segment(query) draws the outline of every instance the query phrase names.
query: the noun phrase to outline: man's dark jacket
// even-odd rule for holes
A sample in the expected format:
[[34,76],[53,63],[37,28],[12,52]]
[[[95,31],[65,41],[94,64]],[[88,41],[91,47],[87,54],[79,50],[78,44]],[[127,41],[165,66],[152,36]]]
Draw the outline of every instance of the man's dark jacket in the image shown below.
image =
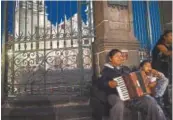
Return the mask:
[[126,66],[115,67],[108,63],[105,64],[100,76],[99,75],[98,84],[99,89],[100,89],[106,92],[107,95],[113,94],[117,94],[117,92],[116,88],[110,88],[108,84],[109,81],[114,80],[112,79],[120,76],[121,76],[125,74],[128,74],[132,71]]

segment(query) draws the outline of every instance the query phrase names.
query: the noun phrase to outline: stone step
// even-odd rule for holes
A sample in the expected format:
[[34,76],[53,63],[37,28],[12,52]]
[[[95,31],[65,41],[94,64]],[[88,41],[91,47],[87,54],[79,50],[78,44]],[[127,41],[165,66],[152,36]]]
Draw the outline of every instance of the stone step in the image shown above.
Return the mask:
[[66,119],[64,120],[93,120],[93,118],[91,117],[80,117],[82,118],[78,118]]
[[[17,90],[17,94],[20,95],[26,95],[24,94],[33,95],[52,95],[56,94],[60,95],[67,94],[80,94],[82,90],[83,92],[87,91],[87,93],[89,93],[89,89],[91,85],[91,83],[89,82],[80,83],[80,81],[75,83],[73,82],[64,82],[66,81],[60,82],[56,80],[56,82],[54,82],[48,81],[50,82],[45,84],[43,83],[36,83],[31,85],[30,83],[24,84],[17,85],[18,89],[15,90]],[[44,82],[43,80],[42,82]]]
[[88,104],[82,104],[73,103],[69,104],[61,104],[49,106],[42,106],[18,107],[4,107],[1,109],[2,111],[1,115],[3,119],[4,120],[40,120],[92,120],[92,111]]
[[36,105],[36,106],[40,105],[41,106],[45,105],[60,104],[60,105],[62,104],[77,103],[81,104],[86,103],[88,103],[89,99],[89,97],[87,96],[81,96],[73,94],[62,95],[58,95],[56,94],[54,95],[31,95],[17,96],[13,96],[12,98],[12,96],[8,98],[8,103],[16,106],[31,106]]
[[[54,118],[53,118],[49,116],[47,117],[42,118],[40,117],[2,117],[2,120],[95,120],[93,118],[89,117],[73,118],[68,119]],[[109,119],[104,119],[107,120]]]

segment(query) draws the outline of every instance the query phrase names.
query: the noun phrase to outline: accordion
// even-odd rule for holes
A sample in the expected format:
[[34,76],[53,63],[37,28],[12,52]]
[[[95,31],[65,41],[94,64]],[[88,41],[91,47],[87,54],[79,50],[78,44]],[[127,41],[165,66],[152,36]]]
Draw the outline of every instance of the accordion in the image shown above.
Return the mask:
[[148,88],[148,83],[146,74],[142,71],[135,71],[137,72],[133,72],[129,74],[114,78],[113,80],[117,82],[118,86],[116,88],[120,97],[121,100],[125,101],[136,98],[143,96],[147,94],[151,94],[151,91],[149,87]]

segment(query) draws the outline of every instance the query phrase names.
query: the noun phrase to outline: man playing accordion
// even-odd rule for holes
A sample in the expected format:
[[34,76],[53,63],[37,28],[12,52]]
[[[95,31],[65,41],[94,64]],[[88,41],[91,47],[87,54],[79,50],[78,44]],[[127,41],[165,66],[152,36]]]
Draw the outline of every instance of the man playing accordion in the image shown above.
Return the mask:
[[[126,74],[128,74],[132,71],[127,67],[122,65],[123,61],[123,59],[121,51],[117,49],[114,49],[110,51],[108,55],[109,59],[109,63],[107,63],[105,64],[100,76],[98,80],[98,87],[106,93],[107,95],[108,102],[111,106],[111,108],[109,112],[110,114],[110,120],[127,120],[131,119],[127,116],[124,114],[131,110],[125,105],[125,101],[124,101],[120,98],[118,93],[117,88],[119,86],[115,80],[113,79]],[[135,102],[135,107],[139,109],[137,110],[141,110],[142,115],[145,116],[145,120],[166,120],[165,116],[162,110],[153,97],[144,95],[144,96],[139,97],[134,100],[132,99],[127,102],[133,103],[132,105],[132,107]]]

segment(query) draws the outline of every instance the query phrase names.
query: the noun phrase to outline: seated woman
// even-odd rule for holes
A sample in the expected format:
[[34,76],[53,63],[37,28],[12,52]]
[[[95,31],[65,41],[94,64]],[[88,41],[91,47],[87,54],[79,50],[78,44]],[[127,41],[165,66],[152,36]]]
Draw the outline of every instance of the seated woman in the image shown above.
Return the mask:
[[[98,80],[98,84],[99,88],[106,92],[108,101],[108,103],[112,106],[110,110],[110,120],[129,120],[129,117],[125,115],[126,111],[130,111],[127,106],[126,106],[124,101],[121,100],[117,92],[116,88],[118,85],[113,79],[116,77],[122,76],[123,74],[127,74],[131,72],[129,68],[125,66],[122,66],[123,60],[122,54],[120,50],[116,49],[114,49],[110,51],[108,55],[109,59],[109,63],[105,64],[103,69],[101,75]],[[145,116],[145,120],[166,120],[165,116],[162,110],[155,100],[155,99],[151,97],[143,96],[144,97],[137,98],[135,101],[135,107],[139,108],[144,116]],[[133,102],[133,100],[130,101]]]
[[162,99],[161,99],[163,96],[165,92],[169,82],[167,78],[166,78],[164,74],[152,68],[151,63],[150,61],[146,60],[144,60],[144,61],[140,63],[140,70],[145,72],[147,76],[149,81],[148,80],[150,88],[154,90],[152,91],[156,94],[154,96],[160,105],[162,105],[161,102],[162,104]]

